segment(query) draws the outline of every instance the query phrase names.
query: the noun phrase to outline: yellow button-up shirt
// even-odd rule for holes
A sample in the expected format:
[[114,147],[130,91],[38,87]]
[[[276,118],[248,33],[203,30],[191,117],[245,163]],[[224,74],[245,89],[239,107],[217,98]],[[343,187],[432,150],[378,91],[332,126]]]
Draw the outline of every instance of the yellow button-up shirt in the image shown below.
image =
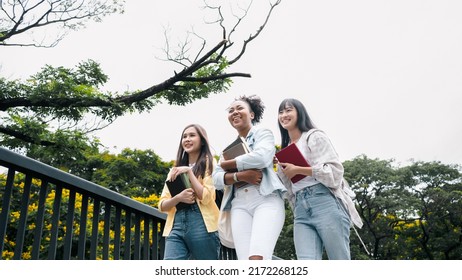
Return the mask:
[[[211,172],[207,172],[208,174],[203,178],[197,178],[204,188],[202,198],[200,201],[197,197],[195,202],[197,203],[203,218],[206,227],[208,232],[213,232],[218,230],[218,224],[219,210],[216,204],[215,199],[216,195],[212,177]],[[163,233],[163,236],[168,236],[173,228],[173,223],[176,211],[176,207],[172,207],[169,211],[164,211],[162,208],[162,203],[163,201],[172,197],[166,185],[165,184],[160,198],[159,204],[159,211],[167,213],[167,218],[165,226]],[[214,166],[216,162],[214,159]]]

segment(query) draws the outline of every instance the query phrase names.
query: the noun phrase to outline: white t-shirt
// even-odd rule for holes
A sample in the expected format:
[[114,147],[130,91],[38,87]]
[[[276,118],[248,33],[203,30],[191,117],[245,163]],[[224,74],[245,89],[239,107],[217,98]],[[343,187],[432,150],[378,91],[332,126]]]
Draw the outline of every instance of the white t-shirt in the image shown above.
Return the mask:
[[[295,183],[293,183],[292,188],[293,192],[295,193],[307,187],[312,186],[319,183],[314,177],[311,176],[307,176]],[[301,151],[303,156],[307,162],[310,162],[308,158],[308,155],[306,151],[308,150],[307,140],[306,137],[301,137],[296,143],[297,148]]]

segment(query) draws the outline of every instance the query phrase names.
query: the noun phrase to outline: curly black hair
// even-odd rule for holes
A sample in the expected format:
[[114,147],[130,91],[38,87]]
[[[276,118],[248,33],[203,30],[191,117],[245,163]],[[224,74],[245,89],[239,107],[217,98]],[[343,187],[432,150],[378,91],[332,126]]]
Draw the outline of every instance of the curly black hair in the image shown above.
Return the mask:
[[264,114],[265,107],[260,97],[256,95],[252,95],[248,96],[243,95],[238,98],[234,99],[237,101],[243,101],[249,104],[250,109],[254,114],[254,119],[252,120],[252,124],[254,125],[260,122],[260,121],[263,117],[263,112]]

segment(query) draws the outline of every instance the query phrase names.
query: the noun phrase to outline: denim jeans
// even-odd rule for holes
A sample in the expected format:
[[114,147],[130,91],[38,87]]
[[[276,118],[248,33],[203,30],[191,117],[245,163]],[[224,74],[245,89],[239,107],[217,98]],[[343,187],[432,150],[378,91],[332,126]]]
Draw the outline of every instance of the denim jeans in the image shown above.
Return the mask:
[[301,190],[296,193],[296,198],[294,212],[294,241],[297,257],[297,259],[312,260],[321,260],[324,248],[329,259],[336,260],[350,260],[350,254],[349,240],[350,230],[350,220],[345,208],[341,202],[331,193],[329,189],[322,184],[317,184]]
[[164,259],[167,260],[185,260],[189,259],[202,260],[215,260],[219,259],[220,243],[217,232],[208,233],[199,208],[195,203],[189,208],[180,210],[175,213],[173,228],[169,235],[166,239]]
[[262,256],[264,260],[272,258],[273,252],[284,223],[285,217],[284,202],[280,195],[275,193],[263,197],[259,192],[258,187],[250,186],[238,189],[232,202],[231,216],[232,232],[238,260],[248,260],[250,256]]

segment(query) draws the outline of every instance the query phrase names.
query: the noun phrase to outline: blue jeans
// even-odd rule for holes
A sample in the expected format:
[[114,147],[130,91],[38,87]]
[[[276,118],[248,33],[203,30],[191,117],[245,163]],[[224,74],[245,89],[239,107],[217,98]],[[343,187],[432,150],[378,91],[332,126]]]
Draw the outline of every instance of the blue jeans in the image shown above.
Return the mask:
[[189,259],[202,260],[215,260],[219,259],[220,243],[217,232],[208,233],[199,208],[195,203],[189,208],[177,211],[175,215],[173,228],[169,235],[166,239],[164,259],[167,260],[185,260]]
[[322,184],[317,184],[301,190],[296,193],[296,198],[294,210],[294,241],[297,257],[297,259],[310,260],[321,260],[324,248],[329,259],[336,260],[350,260],[350,254],[349,240],[350,230],[350,219],[343,204],[331,193],[329,189]]

